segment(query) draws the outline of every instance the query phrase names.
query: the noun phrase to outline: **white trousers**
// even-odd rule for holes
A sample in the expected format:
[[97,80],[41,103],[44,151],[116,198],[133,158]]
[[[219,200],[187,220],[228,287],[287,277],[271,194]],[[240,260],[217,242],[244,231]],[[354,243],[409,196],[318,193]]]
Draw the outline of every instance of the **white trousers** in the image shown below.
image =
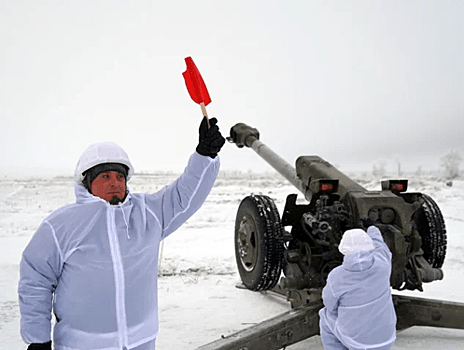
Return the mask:
[[344,345],[330,330],[324,322],[320,330],[320,334],[323,345],[325,350],[389,350],[393,345],[393,343],[385,346],[372,348],[368,349],[361,349],[349,348]]

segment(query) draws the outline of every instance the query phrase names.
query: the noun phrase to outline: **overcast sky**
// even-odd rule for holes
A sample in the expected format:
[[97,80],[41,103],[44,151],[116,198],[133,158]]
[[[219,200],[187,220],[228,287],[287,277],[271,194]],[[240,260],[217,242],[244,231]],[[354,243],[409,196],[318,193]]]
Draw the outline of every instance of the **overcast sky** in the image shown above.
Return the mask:
[[[438,168],[440,156],[454,149],[463,150],[464,118],[464,2],[456,0],[367,1],[270,1],[128,1],[72,1],[0,0],[0,98],[1,138],[0,169],[3,173],[44,169],[72,173],[82,151],[92,142],[112,140],[126,149],[137,171],[181,170],[196,146],[202,110],[189,98],[182,75],[187,55],[193,58],[207,85],[213,102],[207,108],[209,115],[217,117],[223,134],[227,135],[231,126],[241,121],[259,129],[262,141],[292,164],[299,155],[318,155],[346,171],[358,163],[371,164],[383,160],[402,163],[403,170]],[[252,151],[226,144],[221,154],[223,169],[262,170],[271,168]]]

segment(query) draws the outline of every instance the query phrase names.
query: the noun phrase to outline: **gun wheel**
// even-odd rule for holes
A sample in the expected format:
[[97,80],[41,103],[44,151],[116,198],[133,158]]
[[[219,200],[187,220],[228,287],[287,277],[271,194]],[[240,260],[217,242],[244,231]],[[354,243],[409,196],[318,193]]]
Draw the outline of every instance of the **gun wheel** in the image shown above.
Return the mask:
[[252,195],[244,198],[238,208],[235,225],[235,252],[237,265],[240,276],[245,286],[249,289],[255,291],[259,291],[270,290],[276,285],[280,278],[283,260],[283,230],[278,211],[273,200],[267,196],[261,195]]
[[430,197],[428,195],[422,194],[423,202],[419,214],[419,231],[422,238],[422,249],[424,252],[424,257],[433,268],[441,268],[444,262],[447,244],[445,223],[444,222],[443,216],[436,202]]

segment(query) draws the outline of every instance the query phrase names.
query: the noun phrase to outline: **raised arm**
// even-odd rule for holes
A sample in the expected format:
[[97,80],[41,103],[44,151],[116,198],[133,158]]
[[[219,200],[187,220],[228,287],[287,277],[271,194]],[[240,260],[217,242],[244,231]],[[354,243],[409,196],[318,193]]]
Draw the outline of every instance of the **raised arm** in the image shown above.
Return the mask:
[[385,256],[386,254],[387,258],[391,260],[392,255],[389,248],[388,247],[385,242],[379,229],[375,226],[369,226],[367,230],[367,233],[374,243],[376,250],[381,251]]
[[161,213],[159,219],[162,230],[162,238],[166,237],[178,228],[199,209],[206,199],[210,192],[213,186],[218,173],[220,164],[219,157],[213,159],[194,153],[190,158],[187,166],[182,175],[174,182],[157,193],[146,197],[148,206],[152,209],[156,216]]
[[219,170],[220,164],[218,153],[226,141],[222,136],[217,125],[217,119],[212,117],[209,121],[210,125],[208,129],[207,119],[203,118],[199,128],[199,142],[195,152],[189,159],[188,164],[183,173],[177,180],[157,193],[146,196],[147,205],[159,221],[162,231],[162,238],[166,237],[180,226],[199,209],[206,199],[210,192],[213,186]]

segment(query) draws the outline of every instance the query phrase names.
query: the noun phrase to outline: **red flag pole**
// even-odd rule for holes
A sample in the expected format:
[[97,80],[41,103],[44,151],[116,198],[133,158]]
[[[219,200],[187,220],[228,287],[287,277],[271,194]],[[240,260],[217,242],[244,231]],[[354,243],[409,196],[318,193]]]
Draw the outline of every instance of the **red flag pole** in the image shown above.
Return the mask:
[[210,128],[210,125],[208,115],[206,109],[206,108],[203,102],[201,102],[200,105],[202,112],[204,117],[206,117],[208,129]]

